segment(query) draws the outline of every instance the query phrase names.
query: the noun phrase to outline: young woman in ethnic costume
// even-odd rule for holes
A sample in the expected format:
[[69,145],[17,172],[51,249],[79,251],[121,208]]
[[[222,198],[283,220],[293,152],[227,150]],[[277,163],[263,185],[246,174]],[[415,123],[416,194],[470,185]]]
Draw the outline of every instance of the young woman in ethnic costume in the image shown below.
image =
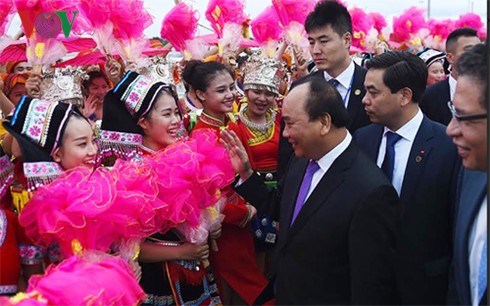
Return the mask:
[[[240,139],[247,151],[253,170],[258,172],[267,184],[273,186],[277,184],[276,176],[280,133],[281,112],[276,107],[275,101],[279,94],[279,87],[285,71],[281,63],[275,59],[266,57],[259,54],[253,54],[246,62],[243,69],[244,80],[243,84],[246,102],[239,113],[238,126],[240,130]],[[269,215],[271,214],[258,216],[252,220],[257,256],[257,261],[263,272],[267,275],[266,251],[270,251],[275,244],[276,238],[276,224]]]
[[[256,209],[249,205],[229,187],[226,191],[228,199],[223,211],[225,218],[223,222],[222,236],[217,241],[218,251],[212,251],[210,257],[211,263],[220,287],[224,304],[253,304],[258,296],[267,285],[267,281],[260,271],[256,263],[253,241],[249,222],[256,213]],[[198,118],[197,123],[190,135],[200,130],[213,130],[218,136],[221,129],[229,128],[240,134],[235,118],[231,112],[235,98],[235,86],[232,74],[223,64],[216,62],[194,62],[192,69],[192,80],[191,84],[204,108],[202,113]]]
[[[140,160],[148,156],[154,156],[164,153],[169,145],[174,144],[172,151],[176,148],[178,137],[182,131],[181,122],[176,93],[172,86],[157,80],[153,80],[130,70],[117,85],[107,95],[104,102],[104,116],[102,122],[101,141],[100,145],[104,156],[114,154],[123,159],[130,160]],[[181,305],[185,304],[200,305],[214,305],[221,304],[214,278],[209,269],[204,267],[201,261],[206,260],[209,254],[209,248],[207,242],[196,244],[188,242],[181,232],[174,230],[168,231],[163,230],[147,238],[141,245],[139,260],[142,270],[142,275],[140,283],[148,296],[142,305]],[[212,238],[217,238],[220,232],[220,227],[210,233]],[[184,151],[175,153],[186,155]]]

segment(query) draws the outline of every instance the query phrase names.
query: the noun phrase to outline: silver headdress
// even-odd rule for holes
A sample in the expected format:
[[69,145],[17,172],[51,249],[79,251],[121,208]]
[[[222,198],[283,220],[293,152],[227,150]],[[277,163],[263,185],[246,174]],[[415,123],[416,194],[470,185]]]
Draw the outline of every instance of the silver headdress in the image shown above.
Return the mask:
[[242,72],[244,76],[243,86],[244,90],[253,89],[265,89],[279,95],[279,88],[280,82],[285,73],[284,64],[274,58],[266,57],[259,53],[255,53],[248,58],[243,68]]
[[176,82],[174,75],[177,73],[176,69],[179,69],[179,64],[174,62],[168,61],[163,57],[159,56],[155,56],[147,58],[140,60],[140,61],[137,67],[141,74],[155,81],[160,81],[164,82],[168,84],[175,84]]
[[82,82],[88,78],[88,76],[80,67],[76,67],[66,66],[68,67],[58,68],[43,72],[42,77],[42,81],[40,86],[41,94],[41,98],[47,100],[73,104],[79,106],[83,106]]

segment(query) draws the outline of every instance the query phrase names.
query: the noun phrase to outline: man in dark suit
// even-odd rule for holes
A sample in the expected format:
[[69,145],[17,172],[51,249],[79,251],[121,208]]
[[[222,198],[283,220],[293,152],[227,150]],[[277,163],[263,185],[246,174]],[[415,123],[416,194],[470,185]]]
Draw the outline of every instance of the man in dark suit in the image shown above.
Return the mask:
[[420,104],[420,106],[424,114],[432,120],[440,123],[446,125],[450,122],[452,116],[447,107],[447,102],[453,99],[458,77],[458,73],[455,64],[458,58],[467,50],[476,44],[481,43],[477,35],[477,31],[471,28],[459,28],[450,33],[446,41],[446,59],[451,66],[451,72],[448,78],[433,85],[428,87],[424,96]]
[[[366,70],[355,63],[351,58],[349,52],[352,41],[352,24],[351,17],[347,9],[341,4],[333,0],[326,0],[318,3],[315,7],[314,11],[307,16],[305,23],[305,27],[310,45],[310,53],[318,71],[317,71],[305,77],[317,77],[325,80],[333,84],[340,94],[344,105],[347,109],[351,119],[348,130],[352,133],[359,128],[370,124],[369,118],[363,110],[362,99],[365,93],[363,84],[366,72]],[[291,147],[283,136],[280,140],[278,167],[278,178],[282,176],[292,151]],[[297,83],[293,83],[291,88],[295,87]]]
[[460,183],[457,196],[456,219],[454,234],[454,249],[451,279],[449,290],[448,301],[450,305],[487,305],[487,242],[488,238],[487,227],[487,214],[488,136],[487,128],[488,114],[488,100],[486,94],[488,90],[488,46],[479,44],[461,56],[456,64],[459,75],[453,104],[449,104],[453,117],[447,128],[447,134],[452,138],[458,149],[458,153],[462,157],[464,169],[460,178]]
[[238,138],[230,132],[222,132],[223,140],[230,152],[233,164],[240,177],[236,191],[260,211],[269,211],[271,206],[280,205],[280,227],[279,238],[275,251],[275,281],[276,303],[280,305],[373,304],[390,304],[394,302],[394,273],[392,268],[398,209],[398,199],[394,189],[382,173],[351,141],[352,137],[346,128],[349,118],[340,95],[333,86],[318,78],[303,79],[285,98],[283,106],[283,115],[286,125],[283,135],[292,144],[295,153],[290,162],[287,170],[277,189],[269,189],[250,168],[245,151]]
[[451,224],[454,199],[453,193],[460,167],[460,163],[455,146],[445,132],[444,126],[429,119],[423,115],[418,105],[426,87],[427,71],[425,64],[418,56],[405,52],[387,52],[376,57],[367,64],[368,69],[365,80],[366,94],[363,101],[367,113],[374,124],[360,129],[355,133],[354,138],[357,144],[378,166],[384,170],[400,196],[402,210],[399,236],[397,240],[397,258],[396,262],[397,284],[400,299],[399,303],[405,305],[439,305],[445,303],[451,254]]

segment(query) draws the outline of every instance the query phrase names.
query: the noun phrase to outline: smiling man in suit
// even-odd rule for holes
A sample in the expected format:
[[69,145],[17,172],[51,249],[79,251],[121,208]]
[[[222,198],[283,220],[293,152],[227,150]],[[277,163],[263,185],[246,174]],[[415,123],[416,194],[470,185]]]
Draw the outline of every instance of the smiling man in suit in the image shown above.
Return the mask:
[[236,135],[227,131],[222,132],[223,140],[229,151],[235,170],[241,175],[236,191],[260,211],[270,211],[274,205],[280,208],[280,227],[279,238],[275,251],[275,281],[276,303],[282,305],[394,304],[394,280],[393,263],[395,236],[399,204],[396,192],[379,168],[356,148],[347,129],[349,118],[340,95],[333,86],[318,78],[308,78],[303,80],[284,98],[283,115],[286,125],[283,135],[292,145],[295,153],[277,189],[269,189],[251,169],[244,149]]
[[462,157],[464,169],[461,174],[458,189],[455,230],[454,231],[454,252],[449,296],[448,300],[450,305],[488,305],[487,292],[487,242],[488,238],[487,227],[487,207],[488,197],[487,193],[488,159],[488,134],[487,130],[488,112],[488,46],[480,44],[461,56],[456,65],[459,73],[459,77],[453,102],[448,104],[453,116],[447,128],[447,134],[452,138],[458,149],[458,153]]
[[451,254],[451,224],[454,201],[453,192],[460,166],[455,146],[445,132],[445,126],[425,118],[418,105],[426,87],[427,71],[425,64],[420,58],[407,52],[387,52],[376,57],[367,64],[368,70],[364,84],[367,91],[363,101],[367,113],[373,124],[358,130],[354,136],[356,143],[386,174],[399,194],[401,202],[401,215],[400,232],[397,239],[397,258],[396,262],[397,284],[400,299],[399,303],[405,305],[439,305],[445,303]]

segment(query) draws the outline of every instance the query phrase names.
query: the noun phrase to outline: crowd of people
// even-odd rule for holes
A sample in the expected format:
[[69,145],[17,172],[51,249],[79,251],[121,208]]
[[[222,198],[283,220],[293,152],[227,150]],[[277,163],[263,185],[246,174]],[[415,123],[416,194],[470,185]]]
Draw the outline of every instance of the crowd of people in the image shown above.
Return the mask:
[[487,296],[488,44],[480,39],[478,29],[463,27],[448,33],[444,51],[429,47],[416,50],[403,43],[398,49],[379,39],[375,54],[353,52],[353,15],[340,1],[320,0],[305,17],[304,29],[309,45],[309,54],[285,38],[269,54],[261,48],[222,46],[210,49],[204,60],[187,58],[176,61],[162,54],[131,63],[108,55],[103,64],[35,70],[27,61],[8,62],[0,84],[1,125],[0,130],[0,303],[7,305],[353,305],[486,305]]

